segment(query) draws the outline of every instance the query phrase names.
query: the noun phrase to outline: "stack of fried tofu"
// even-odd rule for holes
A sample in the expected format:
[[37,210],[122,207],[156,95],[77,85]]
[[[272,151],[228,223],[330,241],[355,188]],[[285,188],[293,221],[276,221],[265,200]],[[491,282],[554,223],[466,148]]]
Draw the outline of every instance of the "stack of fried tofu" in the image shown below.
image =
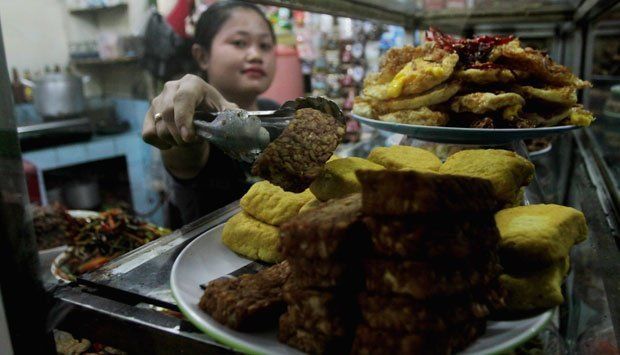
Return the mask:
[[363,221],[371,235],[371,251],[364,260],[365,288],[358,297],[362,319],[356,330],[352,351],[358,354],[419,353],[445,354],[464,348],[484,332],[489,309],[502,301],[498,280],[500,269],[497,254],[499,236],[494,220],[497,203],[492,185],[487,179],[412,171],[365,171],[356,172],[362,187],[362,203]]
[[361,257],[368,249],[368,240],[360,219],[361,197],[358,193],[346,197],[324,203],[312,210],[302,213],[292,220],[281,226],[281,252],[290,264],[291,273],[283,289],[283,297],[288,305],[287,312],[280,318],[279,337],[280,341],[308,353],[319,354],[329,353],[340,354],[349,352],[354,329],[359,319],[359,313],[356,301],[356,296],[363,283],[362,269],[360,265]]

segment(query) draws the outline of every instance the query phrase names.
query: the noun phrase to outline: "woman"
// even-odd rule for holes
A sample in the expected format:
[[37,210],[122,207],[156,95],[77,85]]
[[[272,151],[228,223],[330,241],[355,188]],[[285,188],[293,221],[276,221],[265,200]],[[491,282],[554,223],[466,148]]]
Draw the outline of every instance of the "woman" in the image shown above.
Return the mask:
[[161,94],[154,99],[144,120],[142,135],[145,141],[161,150],[163,163],[171,178],[171,226],[176,227],[189,222],[241,197],[246,190],[245,175],[240,165],[204,140],[197,139],[192,121],[195,110],[217,111],[237,107],[248,110],[267,110],[279,107],[273,102],[257,98],[270,87],[275,73],[275,35],[270,23],[257,6],[240,1],[223,1],[210,6],[201,16],[195,28],[195,43],[192,47],[192,54],[203,76],[187,75],[179,80],[167,82]]

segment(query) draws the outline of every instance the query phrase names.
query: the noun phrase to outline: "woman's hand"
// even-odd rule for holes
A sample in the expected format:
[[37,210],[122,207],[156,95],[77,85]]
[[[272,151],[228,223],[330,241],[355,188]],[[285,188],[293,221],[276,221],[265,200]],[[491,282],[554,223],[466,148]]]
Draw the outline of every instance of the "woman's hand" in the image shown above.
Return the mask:
[[160,149],[165,150],[175,146],[184,146],[196,142],[196,136],[193,123],[194,111],[199,108],[208,111],[221,111],[225,109],[238,107],[233,103],[227,102],[217,90],[195,75],[188,74],[179,80],[166,82],[162,93],[153,99],[143,122],[142,136],[144,141]]

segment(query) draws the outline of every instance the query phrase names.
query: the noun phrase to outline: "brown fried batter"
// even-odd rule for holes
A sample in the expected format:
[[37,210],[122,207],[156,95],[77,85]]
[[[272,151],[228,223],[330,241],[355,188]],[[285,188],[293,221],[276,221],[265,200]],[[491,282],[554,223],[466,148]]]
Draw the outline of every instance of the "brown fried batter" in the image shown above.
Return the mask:
[[[486,303],[487,301],[476,295],[464,294],[449,298],[444,297],[428,301],[422,301],[404,296],[386,296],[364,293],[359,296],[360,307],[363,319],[371,328],[388,329],[398,332],[441,332],[447,330],[454,325],[481,319],[490,314]],[[452,305],[447,308],[447,304]]]
[[343,137],[345,132],[344,124],[332,116],[311,108],[305,108],[295,111],[295,117],[278,138],[268,145],[266,149],[261,153],[253,165],[252,170],[253,174],[264,178],[288,191],[301,192],[308,187],[321,170],[324,164],[331,156]]
[[296,257],[288,260],[291,268],[291,274],[288,282],[298,288],[311,288],[324,289],[336,287],[356,287],[362,284],[363,275],[360,273],[361,264],[355,260],[343,260],[309,259]]
[[367,214],[374,215],[404,215],[422,213],[483,212],[496,211],[497,203],[491,182],[486,179],[454,175],[445,175],[413,171],[402,171],[386,170],[378,171],[360,170],[355,173],[362,185],[362,211]]
[[286,310],[286,304],[282,298],[282,288],[290,273],[289,265],[286,261],[253,274],[246,274],[234,279],[224,278],[213,280],[207,286],[200,300],[199,307],[220,323],[237,330],[249,331],[268,328],[275,325],[279,316]]
[[341,199],[333,199],[312,210],[308,211],[293,218],[280,227],[282,253],[288,258],[295,257],[327,259],[359,252],[365,248],[368,242],[368,238],[363,229],[360,221],[361,209],[361,194],[353,194]]
[[452,101],[450,108],[456,112],[470,112],[480,114],[492,111],[496,111],[503,108],[515,105],[525,105],[525,100],[520,95],[513,93],[502,93],[498,94],[477,92],[478,93],[474,93],[456,97]]
[[390,330],[382,329],[374,329],[364,324],[358,326],[351,354],[374,355],[412,354],[429,355],[452,354],[464,348],[472,342],[478,337],[483,334],[486,328],[486,322],[482,320],[477,322],[462,324],[454,327],[446,332],[418,333],[401,333]]
[[489,58],[493,62],[503,65],[509,68],[528,72],[540,79],[545,83],[558,86],[570,86],[581,90],[592,86],[588,81],[584,81],[575,76],[567,67],[557,64],[546,54],[540,51],[529,48],[522,48],[519,39],[514,39],[508,43],[494,48]]
[[286,313],[280,317],[278,339],[279,341],[310,354],[343,354],[348,353],[351,343],[351,337],[340,337],[333,335],[327,335],[304,329],[295,322],[299,319]]
[[395,293],[409,296],[422,300],[429,299],[436,296],[452,295],[470,290],[476,287],[487,284],[497,277],[501,269],[496,255],[492,254],[472,264],[465,263],[461,265],[453,263],[452,268],[436,265],[431,263],[408,260],[369,259],[364,262],[364,267],[366,278],[366,286],[367,290],[379,293]]
[[434,260],[441,259],[449,261],[473,256],[487,250],[494,250],[500,239],[492,213],[483,213],[456,215],[443,213],[438,215],[428,214],[398,218],[393,217],[365,216],[363,220],[371,233],[371,238],[375,252],[381,255],[391,257],[411,258],[418,260]]

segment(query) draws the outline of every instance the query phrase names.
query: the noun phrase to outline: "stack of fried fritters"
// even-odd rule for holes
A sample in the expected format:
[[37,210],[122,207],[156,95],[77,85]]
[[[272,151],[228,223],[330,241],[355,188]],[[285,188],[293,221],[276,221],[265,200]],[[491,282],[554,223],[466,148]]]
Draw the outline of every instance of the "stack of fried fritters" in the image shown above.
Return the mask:
[[362,204],[363,220],[370,232],[372,251],[363,263],[365,274],[365,289],[358,298],[363,321],[357,328],[352,353],[361,354],[419,353],[439,354],[451,353],[466,346],[484,332],[489,309],[498,306],[502,301],[498,280],[500,269],[497,254],[499,235],[493,218],[497,205],[492,184],[487,180],[473,177],[442,175],[415,171],[362,171],[357,172],[362,188]]
[[457,40],[431,28],[427,35],[427,42],[419,47],[408,46],[390,49],[382,59],[379,72],[368,75],[365,80],[363,94],[355,99],[354,113],[379,120],[419,125],[488,128],[524,128],[568,124],[588,126],[593,119],[592,114],[577,103],[576,90],[591,87],[591,83],[579,79],[567,68],[554,62],[546,53],[528,48],[522,48],[520,41],[514,37],[486,36]]
[[303,213],[281,226],[281,238],[282,252],[290,264],[291,274],[284,286],[283,296],[288,305],[287,311],[280,319],[279,340],[305,352],[314,354],[333,353],[340,354],[349,352],[353,331],[359,318],[356,302],[356,295],[362,284],[362,269],[360,265],[360,257],[368,248],[368,239],[362,227],[360,216],[361,197],[358,193],[343,198],[329,201],[310,211]]

